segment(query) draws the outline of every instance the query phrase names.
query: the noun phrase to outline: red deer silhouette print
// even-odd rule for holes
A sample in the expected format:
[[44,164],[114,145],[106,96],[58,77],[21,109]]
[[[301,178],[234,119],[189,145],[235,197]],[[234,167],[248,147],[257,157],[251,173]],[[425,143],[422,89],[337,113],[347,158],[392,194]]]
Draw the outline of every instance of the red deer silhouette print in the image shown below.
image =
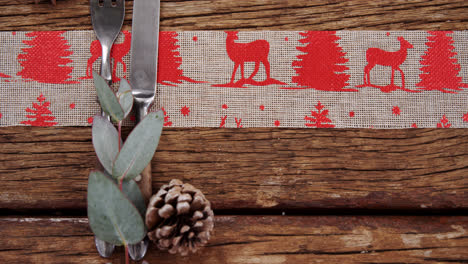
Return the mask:
[[[286,85],[284,83],[275,79],[271,78],[270,65],[268,58],[270,48],[270,44],[265,40],[257,40],[247,43],[240,43],[234,42],[239,39],[237,30],[232,32],[227,32],[226,45],[227,54],[234,63],[234,67],[230,83],[224,84],[215,84],[214,87],[228,87],[245,88],[244,84],[248,84],[262,86],[274,84]],[[257,81],[253,79],[259,71],[261,62],[264,65],[266,74],[266,79],[262,81]],[[246,80],[244,70],[246,62],[254,62],[255,66],[254,70]],[[236,73],[239,67],[241,72],[241,79],[235,82]]]
[[[123,68],[123,72],[126,73],[127,67],[124,61],[123,62],[123,57],[129,53],[131,46],[131,33],[127,31],[123,31],[124,37],[124,41],[121,43],[117,43],[112,46],[111,55],[112,60],[113,58],[112,81],[115,82],[121,81],[117,74],[116,75],[118,63],[121,63]],[[101,57],[102,53],[101,46],[99,40],[94,40],[91,44],[90,48],[91,56],[88,60],[87,65],[86,76],[81,79],[92,79],[92,73],[93,65],[98,58]],[[127,78],[124,75],[123,78]]]
[[[364,69],[364,84],[357,86],[358,87],[371,87],[380,88],[382,92],[391,92],[400,89],[409,92],[420,92],[411,90],[405,88],[405,77],[403,72],[399,66],[406,60],[407,56],[407,50],[413,48],[413,45],[400,36],[397,38],[400,43],[400,50],[392,52],[383,50],[379,48],[368,48],[366,52],[366,56],[367,64]],[[392,70],[391,79],[390,85],[384,86],[375,85],[371,83],[370,76],[370,71],[377,65],[390,66]],[[394,78],[396,69],[400,72],[401,76],[401,87],[394,84]]]

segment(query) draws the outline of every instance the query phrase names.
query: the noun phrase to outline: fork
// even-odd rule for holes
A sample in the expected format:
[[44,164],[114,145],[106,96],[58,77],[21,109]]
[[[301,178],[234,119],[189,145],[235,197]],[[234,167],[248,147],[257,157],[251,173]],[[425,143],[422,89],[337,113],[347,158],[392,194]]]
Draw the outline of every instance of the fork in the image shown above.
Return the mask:
[[[111,49],[114,42],[120,32],[124,19],[125,9],[124,0],[115,0],[114,2],[111,0],[90,0],[90,10],[92,23],[95,34],[101,45],[102,55],[100,74],[107,82],[110,86],[112,83],[111,60]],[[116,246],[112,244],[95,237],[95,244],[100,256],[107,258],[111,256]],[[101,112],[102,116],[109,118],[102,110]]]

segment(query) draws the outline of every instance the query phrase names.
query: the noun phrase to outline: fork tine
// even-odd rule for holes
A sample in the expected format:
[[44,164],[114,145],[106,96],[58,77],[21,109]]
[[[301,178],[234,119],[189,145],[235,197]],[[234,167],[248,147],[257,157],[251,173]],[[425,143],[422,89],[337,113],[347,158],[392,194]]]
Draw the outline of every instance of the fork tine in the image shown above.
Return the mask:
[[95,8],[99,7],[99,0],[90,0],[90,6],[94,8]]
[[106,7],[112,7],[112,0],[103,0],[103,6]]

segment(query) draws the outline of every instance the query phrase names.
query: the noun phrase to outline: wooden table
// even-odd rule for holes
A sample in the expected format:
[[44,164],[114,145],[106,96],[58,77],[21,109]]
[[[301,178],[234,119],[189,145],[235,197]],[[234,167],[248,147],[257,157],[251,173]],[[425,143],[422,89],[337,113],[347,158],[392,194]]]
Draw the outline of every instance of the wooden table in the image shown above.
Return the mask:
[[[198,254],[184,258],[163,253],[152,247],[146,259],[150,263],[388,263],[468,263],[468,129],[422,129],[400,130],[340,129],[220,129],[198,128],[186,129],[166,128],[163,134],[159,148],[153,160],[153,189],[175,177],[201,188],[212,202],[216,216],[215,234],[207,247]],[[88,172],[95,166],[90,127],[56,127],[52,128],[4,127],[0,129],[0,209],[0,263],[121,263],[123,258],[122,248],[109,260],[101,259],[96,252],[86,216],[86,192]],[[468,29],[468,1],[247,1],[219,0],[168,1],[161,3],[161,30],[464,30]],[[45,1],[36,6],[24,0],[0,0],[0,30],[65,30],[92,29],[87,0],[62,0],[54,8]],[[131,29],[132,1],[128,1],[124,29]]]

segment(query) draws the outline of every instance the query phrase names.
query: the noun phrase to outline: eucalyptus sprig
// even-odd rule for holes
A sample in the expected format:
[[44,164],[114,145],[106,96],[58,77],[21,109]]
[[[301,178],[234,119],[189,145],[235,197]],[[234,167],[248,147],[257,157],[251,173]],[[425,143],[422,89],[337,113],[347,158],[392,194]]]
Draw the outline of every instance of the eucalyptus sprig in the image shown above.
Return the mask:
[[137,184],[133,179],[140,174],[151,160],[158,145],[163,126],[164,116],[162,111],[149,113],[132,131],[128,136],[125,142],[122,141],[121,132],[121,124],[131,111],[133,104],[133,98],[130,85],[126,80],[122,79],[117,94],[115,94],[104,79],[98,74],[93,71],[93,77],[96,90],[102,109],[113,121],[117,123],[118,129],[107,118],[97,114],[93,119],[92,134],[93,146],[104,171],[92,171],[89,176],[87,200],[88,200],[88,213],[89,223],[94,234],[101,240],[117,245],[126,245],[138,243],[145,237],[147,230],[143,217],[146,210],[146,205],[142,194]]

